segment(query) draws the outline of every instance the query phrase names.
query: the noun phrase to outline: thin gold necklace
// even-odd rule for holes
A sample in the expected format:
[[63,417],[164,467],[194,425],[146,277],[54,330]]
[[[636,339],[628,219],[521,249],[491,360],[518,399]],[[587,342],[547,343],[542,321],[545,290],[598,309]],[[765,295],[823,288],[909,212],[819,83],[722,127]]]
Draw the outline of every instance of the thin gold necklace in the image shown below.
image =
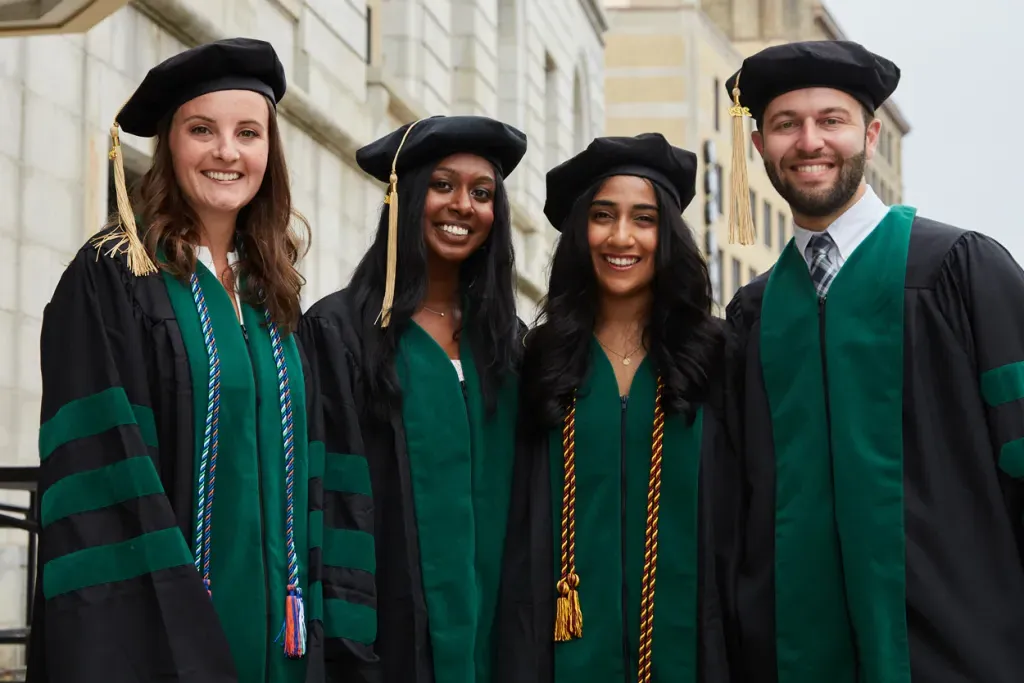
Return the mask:
[[622,359],[622,364],[628,367],[631,363],[631,357],[639,351],[642,347],[642,342],[632,351],[628,354],[624,355],[612,349],[603,342],[600,338],[595,335],[595,337],[600,345],[604,348]]
[[[440,316],[441,317],[446,317],[446,312],[438,311],[424,305],[420,305],[422,309]],[[454,308],[451,310],[455,310]]]

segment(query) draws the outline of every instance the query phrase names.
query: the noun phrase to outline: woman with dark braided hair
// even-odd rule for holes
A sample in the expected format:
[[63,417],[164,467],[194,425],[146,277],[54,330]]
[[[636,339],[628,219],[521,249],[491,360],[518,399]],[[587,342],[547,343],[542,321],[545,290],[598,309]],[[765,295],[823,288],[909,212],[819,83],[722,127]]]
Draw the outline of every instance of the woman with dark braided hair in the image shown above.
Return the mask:
[[712,295],[706,265],[681,214],[695,194],[696,157],[671,145],[658,133],[628,138],[598,138],[580,154],[548,172],[546,215],[562,234],[555,251],[540,324],[528,334],[521,379],[520,429],[505,557],[499,624],[499,680],[509,683],[691,683],[727,680],[720,577],[725,574],[710,543],[716,456],[724,446],[724,434],[714,408],[724,342],[719,321],[711,316]]

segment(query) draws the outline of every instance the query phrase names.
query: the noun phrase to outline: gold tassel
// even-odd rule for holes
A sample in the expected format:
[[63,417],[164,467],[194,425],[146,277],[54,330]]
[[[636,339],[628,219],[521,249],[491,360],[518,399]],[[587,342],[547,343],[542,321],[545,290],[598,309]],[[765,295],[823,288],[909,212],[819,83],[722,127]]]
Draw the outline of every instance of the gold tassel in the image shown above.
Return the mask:
[[397,176],[393,171],[390,177],[389,191],[385,198],[385,203],[388,207],[388,232],[386,278],[385,289],[381,312],[377,318],[383,329],[389,326],[394,298],[394,292],[396,284],[397,268],[398,211]]
[[746,146],[744,118],[752,116],[749,109],[740,105],[739,73],[732,91],[734,103],[728,112],[732,118],[732,166],[730,175],[731,187],[729,222],[730,236],[730,243],[734,243],[738,240],[741,245],[751,245],[756,242],[749,198],[749,182],[746,161]]
[[577,575],[570,574],[569,579],[558,581],[558,589],[560,594],[556,602],[555,631],[554,636],[555,642],[565,642],[582,637],[582,628],[583,624],[578,589],[579,579]]
[[579,597],[578,585],[579,581],[578,577],[574,573],[570,577],[570,587],[568,596],[569,624],[569,633],[572,638],[581,638],[583,634],[583,620]]
[[106,255],[111,256],[117,253],[126,252],[128,267],[135,276],[140,277],[158,272],[139,236],[127,189],[121,148],[119,140],[119,126],[116,120],[110,131],[112,146],[109,157],[113,162],[115,191],[118,210],[118,227],[112,230],[105,235],[94,239],[93,243],[99,252],[106,246],[112,243]]
[[388,235],[386,276],[385,291],[382,303],[382,307],[377,319],[383,329],[389,326],[394,299],[397,271],[398,210],[398,180],[396,168],[399,154],[410,132],[421,119],[410,124],[404,134],[393,159],[389,183],[389,189],[384,201],[388,208]]
[[566,642],[572,639],[570,632],[570,625],[569,604],[568,589],[564,580],[559,582],[558,586],[560,594],[556,602],[556,610],[554,638],[556,642]]

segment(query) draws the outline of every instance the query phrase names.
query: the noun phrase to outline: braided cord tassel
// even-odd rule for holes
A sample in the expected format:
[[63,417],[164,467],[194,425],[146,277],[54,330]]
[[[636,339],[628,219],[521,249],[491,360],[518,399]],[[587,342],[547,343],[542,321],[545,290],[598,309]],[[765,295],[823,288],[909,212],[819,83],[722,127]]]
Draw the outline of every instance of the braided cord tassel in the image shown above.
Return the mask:
[[653,641],[655,581],[658,544],[658,527],[660,507],[663,441],[664,431],[664,412],[662,403],[663,381],[658,377],[653,427],[652,451],[647,504],[647,517],[645,533],[645,554],[642,584],[637,683],[650,683],[652,672],[652,645]]
[[285,464],[286,492],[286,544],[288,568],[288,579],[284,631],[285,640],[284,647],[286,656],[293,659],[302,658],[305,654],[307,635],[302,593],[299,583],[298,561],[294,538],[294,502],[295,468],[294,428],[288,370],[278,326],[271,318],[269,311],[265,311],[277,374]]
[[557,599],[554,638],[556,642],[563,642],[582,637],[582,614],[579,599],[578,589],[580,581],[575,569],[575,506],[576,488],[575,465],[575,408],[576,400],[575,393],[564,420],[563,435],[564,479],[561,524],[561,577],[557,585],[559,595]]
[[212,514],[219,436],[218,428],[220,401],[220,360],[211,319],[197,275],[193,273],[190,277],[191,290],[201,324],[208,360],[208,397],[203,442],[197,486],[197,513],[194,546],[194,560],[196,568],[200,573],[208,594],[212,595],[210,573]]

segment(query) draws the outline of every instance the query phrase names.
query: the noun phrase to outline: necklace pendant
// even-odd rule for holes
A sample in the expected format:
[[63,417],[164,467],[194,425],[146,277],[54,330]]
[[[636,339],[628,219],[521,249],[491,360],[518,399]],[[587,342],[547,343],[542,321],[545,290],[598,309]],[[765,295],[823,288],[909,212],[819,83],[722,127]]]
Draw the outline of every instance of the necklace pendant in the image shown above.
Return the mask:
[[627,366],[631,364],[630,358],[628,357],[624,357],[622,363]]

